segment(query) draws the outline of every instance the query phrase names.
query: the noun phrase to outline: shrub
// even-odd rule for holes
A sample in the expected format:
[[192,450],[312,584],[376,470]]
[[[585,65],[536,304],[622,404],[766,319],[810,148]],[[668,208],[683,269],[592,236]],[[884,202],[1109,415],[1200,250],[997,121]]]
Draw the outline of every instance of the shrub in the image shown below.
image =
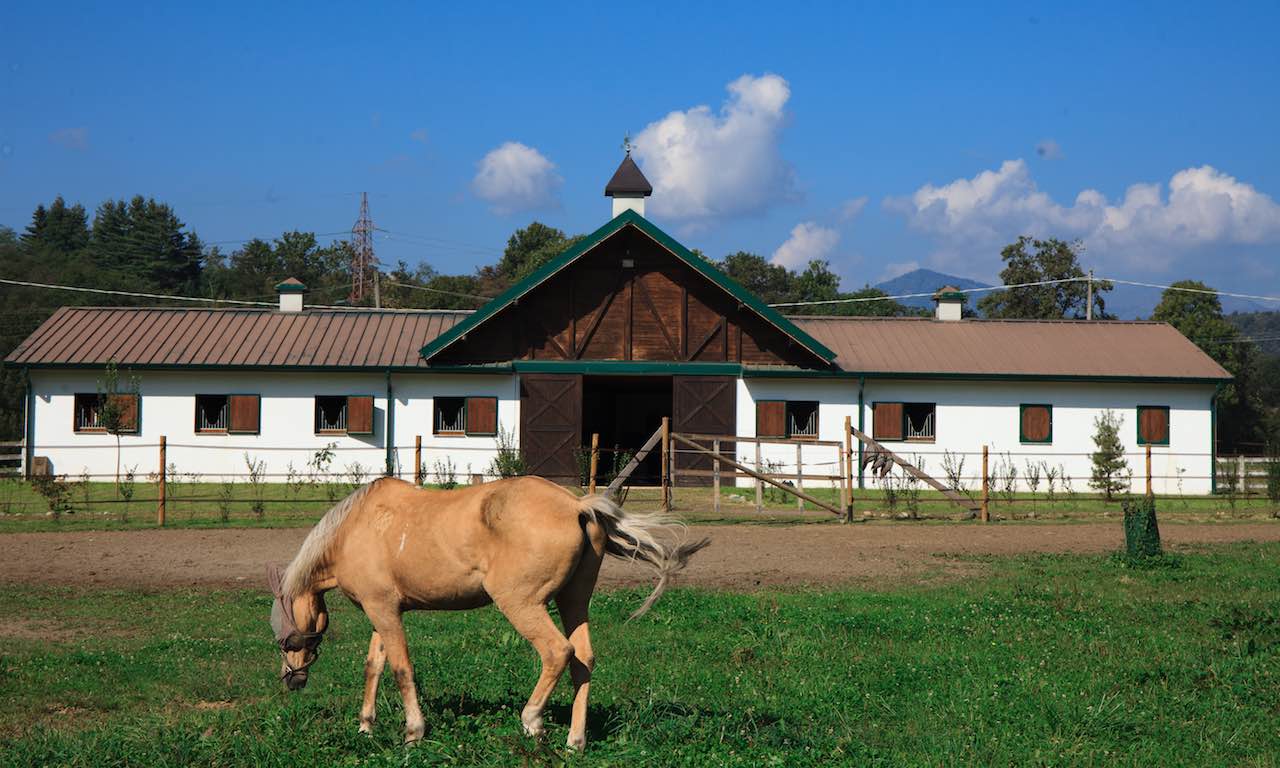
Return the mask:
[[119,493],[122,501],[119,516],[120,523],[127,522],[130,510],[131,503],[136,491],[136,484],[137,466],[136,464],[131,467],[126,467],[123,478],[120,482],[119,489]]
[[1126,556],[1131,560],[1159,557],[1162,553],[1161,543],[1156,514],[1154,497],[1143,496],[1126,499],[1123,503]]
[[255,460],[245,451],[244,459],[248,469],[248,478],[252,493],[252,510],[256,518],[260,520],[264,517],[265,509],[264,493],[265,489],[265,476],[266,464],[265,460]]
[[514,432],[500,429],[496,435],[497,453],[491,461],[488,472],[491,477],[506,478],[521,476],[527,474],[527,467],[522,454],[516,444]]
[[1092,474],[1089,483],[1094,489],[1104,494],[1106,501],[1112,501],[1116,493],[1128,490],[1128,480],[1124,473],[1128,469],[1123,445],[1119,437],[1119,432],[1124,420],[1109,409],[1094,419],[1095,431],[1093,438],[1096,449],[1091,455],[1092,465]]
[[[445,490],[451,490],[457,487],[456,470],[451,458],[446,457],[442,460],[436,460],[434,464],[436,482],[439,487]],[[426,474],[424,470],[423,475],[425,479]]]
[[1268,446],[1264,464],[1267,497],[1273,506],[1273,515],[1280,517],[1280,443],[1273,441]]
[[31,478],[32,487],[45,501],[51,515],[55,521],[60,520],[62,513],[73,513],[74,511],[69,498],[72,491],[71,485],[65,482],[62,477],[53,475],[36,475]]

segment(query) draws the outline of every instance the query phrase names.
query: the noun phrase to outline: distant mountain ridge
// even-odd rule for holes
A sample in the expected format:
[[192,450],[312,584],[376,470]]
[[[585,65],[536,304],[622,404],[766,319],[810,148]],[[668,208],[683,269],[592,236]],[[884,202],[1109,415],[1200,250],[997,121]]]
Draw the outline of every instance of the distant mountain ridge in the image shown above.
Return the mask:
[[[959,289],[985,288],[991,285],[971,279],[947,274],[924,268],[919,268],[873,286],[891,296],[916,293],[926,293],[931,294],[945,285],[953,285]],[[914,307],[932,309],[934,304],[929,295],[899,300],[903,305]],[[972,297],[968,303],[971,308],[976,306],[977,297]]]

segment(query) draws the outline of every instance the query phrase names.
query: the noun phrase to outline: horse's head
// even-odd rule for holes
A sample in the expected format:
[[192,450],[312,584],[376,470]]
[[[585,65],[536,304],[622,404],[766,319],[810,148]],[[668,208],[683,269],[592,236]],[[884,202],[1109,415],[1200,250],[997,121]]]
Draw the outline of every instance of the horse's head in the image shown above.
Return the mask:
[[319,646],[328,623],[328,613],[322,594],[318,592],[295,596],[285,596],[282,585],[282,573],[278,566],[268,566],[268,583],[274,597],[270,622],[278,645],[282,654],[281,679],[289,690],[299,690],[307,684],[308,669],[318,657]]

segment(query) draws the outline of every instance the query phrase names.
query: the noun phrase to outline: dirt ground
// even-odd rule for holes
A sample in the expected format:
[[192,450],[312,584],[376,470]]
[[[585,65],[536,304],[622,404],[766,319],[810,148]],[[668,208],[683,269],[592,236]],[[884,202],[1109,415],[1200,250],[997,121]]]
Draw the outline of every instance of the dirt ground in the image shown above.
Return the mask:
[[[1053,525],[902,525],[692,526],[690,537],[711,536],[713,545],[695,556],[679,584],[730,590],[848,584],[889,586],[965,576],[981,565],[952,555],[1010,555],[1022,553],[1087,553],[1117,550],[1123,543],[1120,523]],[[308,530],[294,529],[193,529],[108,532],[27,533],[0,535],[0,582],[78,586],[139,588],[248,587],[262,582],[265,562],[288,562]],[[1170,548],[1247,540],[1280,541],[1280,524],[1244,523],[1227,525],[1170,525],[1161,531]],[[643,567],[610,559],[601,574],[601,587],[649,585],[653,579]]]

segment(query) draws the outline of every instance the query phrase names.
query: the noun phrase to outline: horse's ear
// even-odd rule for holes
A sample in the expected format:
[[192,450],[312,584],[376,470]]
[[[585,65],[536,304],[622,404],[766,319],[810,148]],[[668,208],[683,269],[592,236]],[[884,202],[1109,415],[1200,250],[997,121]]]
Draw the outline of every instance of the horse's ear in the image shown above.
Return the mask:
[[282,595],[283,572],[279,565],[273,563],[267,565],[267,583],[272,594],[278,597]]

